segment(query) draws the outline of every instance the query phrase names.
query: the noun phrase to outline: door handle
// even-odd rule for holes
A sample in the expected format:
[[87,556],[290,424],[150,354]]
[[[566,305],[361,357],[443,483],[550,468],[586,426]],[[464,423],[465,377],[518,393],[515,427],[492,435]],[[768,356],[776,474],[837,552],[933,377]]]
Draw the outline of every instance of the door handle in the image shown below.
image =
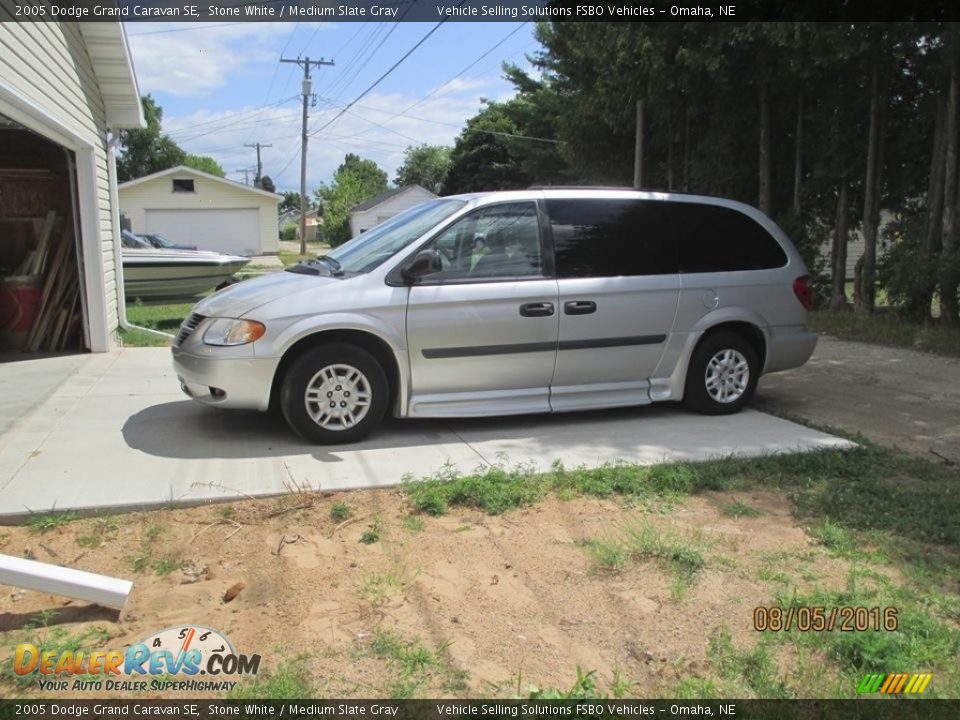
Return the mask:
[[537,303],[530,303],[522,304],[519,309],[520,315],[524,317],[545,317],[554,315],[554,304],[547,302],[541,302]]
[[592,301],[580,300],[575,301],[569,301],[564,304],[564,312],[568,315],[582,315],[595,313],[597,309],[596,303]]

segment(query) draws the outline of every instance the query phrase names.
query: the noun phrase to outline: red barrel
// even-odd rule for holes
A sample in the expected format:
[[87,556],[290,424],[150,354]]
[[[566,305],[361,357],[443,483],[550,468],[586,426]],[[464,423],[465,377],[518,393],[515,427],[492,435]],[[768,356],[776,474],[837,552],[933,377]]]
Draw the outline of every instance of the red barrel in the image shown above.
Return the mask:
[[42,277],[38,275],[31,276],[12,276],[0,279],[0,350],[22,350],[28,334],[34,323],[41,307]]

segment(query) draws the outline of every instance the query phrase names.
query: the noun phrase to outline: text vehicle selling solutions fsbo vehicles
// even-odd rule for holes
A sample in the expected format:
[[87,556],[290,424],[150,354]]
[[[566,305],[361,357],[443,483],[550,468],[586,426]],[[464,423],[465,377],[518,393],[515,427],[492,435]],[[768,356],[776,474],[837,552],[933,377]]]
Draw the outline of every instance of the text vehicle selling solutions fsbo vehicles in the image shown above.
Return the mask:
[[761,374],[803,365],[813,352],[817,337],[804,328],[811,297],[805,265],[786,235],[759,210],[733,201],[703,196],[619,190],[549,189],[454,196],[433,200],[410,209],[315,260],[227,288],[199,302],[182,325],[171,350],[182,390],[199,402],[229,408],[280,409],[293,429],[315,443],[348,443],[367,435],[388,412],[399,417],[454,417],[571,411],[681,400],[696,411],[711,414],[736,413],[750,400]]

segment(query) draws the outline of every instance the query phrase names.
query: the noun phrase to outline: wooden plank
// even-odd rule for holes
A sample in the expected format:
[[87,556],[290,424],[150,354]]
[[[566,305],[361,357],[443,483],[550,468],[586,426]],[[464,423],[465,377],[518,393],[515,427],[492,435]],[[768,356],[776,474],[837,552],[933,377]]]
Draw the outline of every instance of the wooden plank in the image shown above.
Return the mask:
[[132,582],[129,581],[6,555],[0,555],[0,584],[28,589],[39,592],[64,596],[117,609],[122,609],[132,588]]
[[40,235],[36,250],[37,256],[29,274],[40,274],[43,270],[46,258],[47,248],[56,218],[56,212],[51,210],[47,213],[43,228]]

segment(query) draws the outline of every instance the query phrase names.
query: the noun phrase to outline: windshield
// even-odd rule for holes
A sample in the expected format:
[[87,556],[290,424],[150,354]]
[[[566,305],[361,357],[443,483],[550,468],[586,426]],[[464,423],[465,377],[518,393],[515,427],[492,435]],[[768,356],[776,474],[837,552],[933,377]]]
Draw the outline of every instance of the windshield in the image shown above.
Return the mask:
[[364,273],[372,270],[423,235],[428,230],[463,207],[466,203],[460,200],[446,199],[438,199],[415,206],[403,212],[331,251],[328,256],[340,263],[343,273]]
[[167,248],[172,248],[175,244],[164,237],[160,235],[153,234],[146,236],[148,240],[152,242],[156,247]]

